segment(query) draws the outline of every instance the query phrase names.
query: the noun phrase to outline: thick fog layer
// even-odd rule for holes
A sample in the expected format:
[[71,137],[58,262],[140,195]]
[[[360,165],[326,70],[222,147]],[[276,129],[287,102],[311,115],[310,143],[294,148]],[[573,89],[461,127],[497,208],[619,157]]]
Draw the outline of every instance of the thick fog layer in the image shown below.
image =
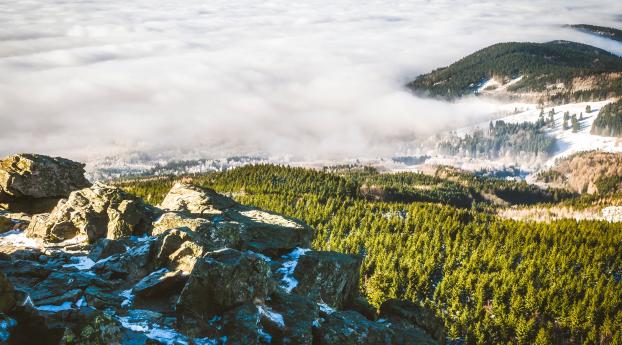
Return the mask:
[[454,104],[416,98],[402,87],[408,80],[493,43],[504,41],[542,41],[568,39],[596,45],[622,53],[622,49],[601,39],[559,27],[560,24],[585,23],[620,27],[621,1],[472,1],[230,0],[2,0],[0,8],[0,153],[37,152],[85,159],[127,151],[184,153],[207,157],[239,153],[287,154],[310,159],[386,155],[408,146],[414,138],[475,121],[493,112],[496,105],[472,98]]

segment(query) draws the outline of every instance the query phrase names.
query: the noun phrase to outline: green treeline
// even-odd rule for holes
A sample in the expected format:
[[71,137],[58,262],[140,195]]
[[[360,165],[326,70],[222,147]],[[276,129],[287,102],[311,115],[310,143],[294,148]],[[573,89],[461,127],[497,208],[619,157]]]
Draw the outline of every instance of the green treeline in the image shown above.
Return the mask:
[[466,156],[476,158],[480,158],[495,159],[507,155],[517,156],[521,155],[542,156],[547,157],[555,150],[555,138],[545,134],[543,130],[545,123],[543,119],[535,123],[528,122],[518,123],[507,123],[501,120],[490,123],[488,133],[481,130],[477,130],[471,134],[467,134],[463,137],[454,135],[438,144],[438,148],[442,153],[453,156]]
[[[420,202],[387,202],[371,199],[361,193],[362,185],[393,185],[401,181],[427,186],[438,184],[442,180],[477,190],[493,180],[473,177],[471,182],[458,174],[445,171],[437,177],[402,174],[380,176],[372,171],[357,173],[326,172],[269,165],[258,165],[235,169],[228,172],[194,176],[191,182],[231,194],[239,201],[305,221],[318,231],[312,247],[319,249],[362,254],[364,258],[361,276],[361,290],[375,306],[392,297],[405,298],[425,304],[445,320],[449,335],[468,344],[622,344],[622,223],[565,220],[549,223],[522,222],[502,219],[475,209]],[[161,199],[174,179],[122,182],[126,189],[153,202]]]
[[618,79],[612,80],[605,73],[622,71],[622,58],[595,47],[567,41],[554,41],[546,43],[522,43],[512,42],[495,44],[472,54],[447,67],[437,69],[429,73],[418,77],[407,85],[413,91],[434,97],[455,98],[474,93],[486,81],[494,77],[507,81],[522,76],[521,80],[509,87],[508,91],[527,92],[539,92],[546,91],[549,85],[560,83],[570,86],[574,77],[593,77],[593,87],[588,90],[563,94],[556,94],[553,98],[558,101],[584,101],[604,98],[622,94],[622,81]]
[[591,133],[593,134],[605,136],[613,136],[617,137],[622,136],[622,99],[618,100],[618,101],[605,105],[600,111],[592,126]]

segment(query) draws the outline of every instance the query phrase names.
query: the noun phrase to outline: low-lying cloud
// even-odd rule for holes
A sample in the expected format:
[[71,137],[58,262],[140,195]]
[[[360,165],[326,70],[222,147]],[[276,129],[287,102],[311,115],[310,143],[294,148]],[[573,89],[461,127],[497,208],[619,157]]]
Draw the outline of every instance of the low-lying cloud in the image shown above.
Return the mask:
[[592,44],[622,53],[621,46],[558,26],[569,22],[617,26],[622,7],[619,1],[577,1],[575,6],[568,1],[392,1],[312,0],[308,1],[192,0],[104,0],[4,0],[0,5],[0,116],[0,155],[26,151],[68,156],[80,160],[128,151],[140,151],[149,153],[174,152],[206,157],[263,152],[311,159],[387,155],[408,147],[413,139],[489,116],[497,105],[476,98],[448,103],[414,97],[403,88],[407,80],[499,41],[542,41],[566,39]]

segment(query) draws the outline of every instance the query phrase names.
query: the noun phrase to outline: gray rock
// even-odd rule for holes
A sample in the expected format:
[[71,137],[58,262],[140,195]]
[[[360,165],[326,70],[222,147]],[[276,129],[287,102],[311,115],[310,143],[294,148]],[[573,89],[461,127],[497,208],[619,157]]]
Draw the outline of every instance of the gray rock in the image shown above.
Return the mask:
[[249,207],[237,206],[225,212],[226,219],[235,221],[240,224],[241,250],[249,250],[270,256],[275,257],[282,255],[297,247],[305,248],[309,247],[313,236],[313,230],[301,222],[272,213]]
[[96,263],[92,268],[97,274],[106,279],[122,279],[127,283],[135,283],[150,273],[154,268],[152,260],[153,254],[152,255],[154,240],[147,240],[136,244],[124,253],[119,254],[115,254],[107,258]]
[[229,198],[219,194],[212,190],[178,182],[170,190],[160,205],[160,208],[172,211],[178,211],[201,216],[212,216],[222,214],[222,211],[235,205],[235,201]]
[[224,331],[227,337],[227,345],[255,345],[261,343],[261,333],[259,323],[259,312],[256,306],[249,302],[247,302],[232,310],[226,313],[224,317]]
[[66,197],[73,191],[90,186],[89,182],[84,176],[84,164],[71,161],[63,158],[32,154],[21,154],[7,157],[0,161],[0,203],[4,203],[6,208],[17,211],[23,211],[29,213],[38,213],[50,210],[59,199]]
[[178,212],[166,212],[160,216],[154,224],[152,235],[159,235],[171,229],[186,229],[196,234],[195,239],[201,243],[199,244],[208,250],[216,250],[225,247],[235,248],[239,246],[240,236],[239,224],[232,222],[213,222],[204,218],[190,216],[186,214]]
[[182,292],[177,305],[177,311],[182,317],[188,317],[206,321],[213,316],[243,303],[256,300],[260,301],[265,299],[273,288],[270,269],[269,265],[258,256],[241,252],[233,249],[226,249],[208,253],[204,257],[197,261],[191,274],[188,282]]
[[444,344],[446,337],[443,320],[435,315],[433,311],[416,304],[410,301],[406,301],[394,299],[391,299],[384,302],[380,308],[380,317],[388,320],[394,323],[400,323],[404,321],[423,330],[439,343]]
[[187,273],[191,273],[197,259],[201,258],[206,251],[198,234],[183,228],[178,229],[171,229],[159,235],[154,243],[153,260],[155,267],[165,267],[172,271],[181,271]]
[[294,271],[294,277],[298,280],[298,284],[293,291],[294,293],[310,297],[314,299],[325,303],[335,308],[340,308],[351,299],[357,296],[358,292],[359,273],[360,269],[361,261],[358,256],[342,254],[335,252],[331,252],[309,251],[300,257]]
[[48,241],[61,241],[72,238],[79,234],[86,234],[90,242],[94,242],[100,238],[117,239],[133,235],[140,235],[149,230],[151,221],[151,213],[149,208],[143,204],[142,200],[126,193],[119,188],[97,183],[91,187],[72,192],[67,200],[61,200],[47,218],[41,217],[33,220],[27,231],[28,236],[42,238]]
[[115,254],[125,253],[127,249],[125,242],[118,240],[112,240],[103,238],[98,240],[92,248],[88,256],[92,260],[96,262],[103,259],[107,258]]
[[143,299],[158,298],[158,297],[175,295],[180,293],[189,277],[180,271],[172,272],[165,268],[164,268],[150,274],[135,285],[132,291],[136,296]]
[[384,324],[368,320],[362,315],[353,311],[339,311],[327,315],[324,322],[318,327],[314,329],[314,344],[321,345],[331,345],[335,344],[346,345],[392,345],[394,334],[392,330]]
[[15,305],[15,291],[13,286],[4,274],[4,273],[0,272],[0,313],[8,313]]
[[267,303],[271,308],[271,312],[277,314],[276,320],[281,316],[284,324],[280,325],[269,317],[269,315],[262,315],[262,323],[265,329],[277,339],[279,343],[286,345],[311,345],[313,342],[313,325],[319,318],[319,309],[316,303],[308,298],[293,294],[289,294],[282,292],[275,292]]

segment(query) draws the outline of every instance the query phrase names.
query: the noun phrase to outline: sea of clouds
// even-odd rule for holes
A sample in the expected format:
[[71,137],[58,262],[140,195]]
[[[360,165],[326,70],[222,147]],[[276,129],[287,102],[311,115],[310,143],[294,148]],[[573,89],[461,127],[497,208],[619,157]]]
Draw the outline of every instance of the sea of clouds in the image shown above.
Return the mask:
[[84,160],[126,152],[203,157],[263,153],[310,159],[389,155],[407,148],[414,139],[483,119],[499,106],[475,97],[451,103],[413,97],[403,86],[417,75],[448,64],[476,50],[501,41],[547,41],[561,38],[591,44],[622,54],[622,46],[586,34],[562,28],[561,24],[584,23],[621,27],[622,2],[613,0],[561,1],[543,0],[511,1],[269,0],[2,0],[0,8],[0,156],[18,152],[39,152]]

